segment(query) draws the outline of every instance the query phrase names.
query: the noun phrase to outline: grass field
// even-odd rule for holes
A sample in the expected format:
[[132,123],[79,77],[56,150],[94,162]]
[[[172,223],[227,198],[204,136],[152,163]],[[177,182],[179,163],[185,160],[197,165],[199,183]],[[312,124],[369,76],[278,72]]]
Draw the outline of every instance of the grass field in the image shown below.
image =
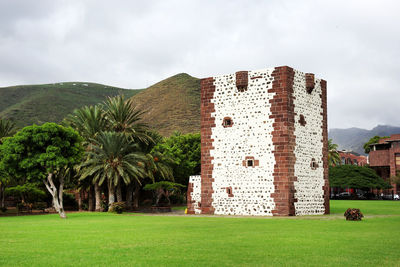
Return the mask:
[[[400,266],[400,202],[388,201],[331,201],[332,215],[282,218],[268,218],[248,217],[237,218],[213,216],[209,217],[193,216],[162,216],[97,213],[70,213],[67,220],[60,220],[57,215],[24,216],[0,218],[0,264],[6,266],[86,266],[93,265],[136,266],[140,265],[215,266],[264,266],[268,265],[305,266]],[[343,213],[349,207],[360,208],[366,217],[360,222],[344,221]]]

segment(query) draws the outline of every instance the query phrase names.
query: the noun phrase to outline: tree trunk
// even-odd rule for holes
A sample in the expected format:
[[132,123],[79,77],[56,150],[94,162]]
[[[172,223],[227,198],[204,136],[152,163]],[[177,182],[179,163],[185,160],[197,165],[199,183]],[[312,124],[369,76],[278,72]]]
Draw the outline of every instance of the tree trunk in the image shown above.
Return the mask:
[[0,207],[3,208],[5,207],[5,186],[2,184],[0,184],[0,191],[1,199],[1,203]]
[[47,177],[47,181],[45,180],[44,179],[44,183],[46,187],[52,196],[53,201],[53,205],[56,211],[59,213],[60,217],[64,219],[67,218],[63,206],[63,193],[64,179],[62,176],[60,179],[60,183],[59,188],[58,190],[53,181],[53,174],[49,173]]
[[88,197],[88,209],[89,211],[93,211],[95,210],[94,195],[94,189],[92,184],[89,188]]
[[78,194],[78,210],[81,211],[82,211],[82,191],[79,191]]
[[108,199],[109,208],[111,207],[112,203],[116,202],[115,201],[115,187],[113,183],[111,182],[109,182],[108,189],[109,201]]
[[139,199],[140,189],[140,185],[136,179],[135,180],[135,189],[134,194],[133,207],[136,211],[139,207]]
[[116,196],[117,194],[117,202],[121,202],[123,201],[122,196],[122,187],[121,183],[122,183],[120,180],[119,182],[116,189],[117,193]]
[[134,188],[134,184],[131,182],[128,186],[127,184],[126,201],[126,206],[127,210],[131,210],[132,208],[133,192]]
[[101,203],[101,189],[98,183],[96,181],[95,186],[95,211],[99,212],[104,210],[103,209]]

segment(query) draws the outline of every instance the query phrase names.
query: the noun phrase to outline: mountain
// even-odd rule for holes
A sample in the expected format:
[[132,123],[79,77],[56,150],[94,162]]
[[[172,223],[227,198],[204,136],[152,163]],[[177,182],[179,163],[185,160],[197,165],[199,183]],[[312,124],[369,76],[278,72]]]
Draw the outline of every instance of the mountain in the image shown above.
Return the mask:
[[179,131],[182,133],[189,133],[200,132],[200,79],[191,76],[185,73],[181,73],[159,82],[142,91],[131,98],[139,110],[145,111],[143,120],[151,126],[151,128],[155,129],[161,134],[165,136],[169,136],[175,131]]
[[400,133],[400,127],[385,125],[379,125],[371,130],[367,130],[358,128],[338,129],[330,129],[328,135],[330,139],[333,139],[333,143],[339,144],[339,149],[351,150],[360,154],[365,155],[363,145],[372,137],[377,135],[380,136],[389,136],[392,134],[396,134]]
[[18,129],[34,123],[39,124],[46,122],[61,122],[64,117],[75,109],[87,105],[93,105],[104,101],[107,96],[113,96],[121,94],[131,97],[142,90],[129,90],[101,84],[80,82],[67,82],[62,83],[35,85],[27,85],[4,87],[0,87],[0,118],[8,118],[14,120]]

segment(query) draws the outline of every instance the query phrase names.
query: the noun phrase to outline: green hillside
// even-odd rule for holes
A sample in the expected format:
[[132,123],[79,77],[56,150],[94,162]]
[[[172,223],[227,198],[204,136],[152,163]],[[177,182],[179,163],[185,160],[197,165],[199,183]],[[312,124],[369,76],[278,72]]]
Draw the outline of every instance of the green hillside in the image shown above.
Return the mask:
[[164,80],[144,90],[132,98],[138,108],[146,112],[143,118],[151,127],[157,130],[164,136],[168,136],[175,131],[179,131],[183,133],[187,133],[200,132],[200,79],[195,78],[185,73],[181,73]]
[[60,122],[67,114],[71,113],[74,109],[79,108],[85,105],[93,105],[104,101],[107,96],[114,96],[119,94],[123,94],[130,98],[142,90],[129,90],[95,83],[75,82],[62,83],[37,85],[28,85],[5,87],[0,88],[0,118],[9,118],[15,121],[18,128],[35,123],[40,124],[46,122]]

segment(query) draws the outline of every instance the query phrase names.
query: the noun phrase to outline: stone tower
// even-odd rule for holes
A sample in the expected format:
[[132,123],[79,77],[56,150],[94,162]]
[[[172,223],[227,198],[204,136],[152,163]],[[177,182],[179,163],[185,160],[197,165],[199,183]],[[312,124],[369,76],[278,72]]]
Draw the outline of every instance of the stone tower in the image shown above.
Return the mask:
[[284,66],[253,71],[241,71],[231,74],[202,79],[201,84],[201,176],[191,176],[188,189],[188,213],[193,214],[258,215],[262,216],[273,215],[296,215],[325,214],[329,213],[329,202],[327,118],[327,106],[326,81],[314,78],[314,74],[301,72]]

